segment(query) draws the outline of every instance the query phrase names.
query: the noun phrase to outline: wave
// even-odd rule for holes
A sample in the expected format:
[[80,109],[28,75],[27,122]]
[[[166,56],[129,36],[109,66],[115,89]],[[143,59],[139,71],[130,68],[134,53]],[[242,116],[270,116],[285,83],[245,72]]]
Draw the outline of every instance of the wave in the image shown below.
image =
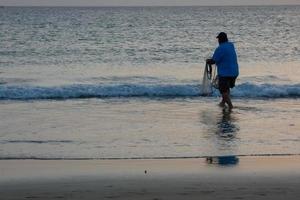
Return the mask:
[[263,97],[266,98],[296,98],[300,97],[300,84],[287,85],[267,84],[257,84],[259,85],[248,83],[244,83],[239,85],[232,91],[232,95],[236,97],[241,97],[254,98],[258,97],[259,98]]
[[[204,96],[201,92],[201,84],[172,84],[166,85],[162,84],[158,85],[125,84],[100,84],[96,85],[82,84],[73,84],[75,85],[70,85],[50,87],[46,87],[27,85],[17,86],[19,85],[0,85],[0,100],[28,100],[51,99],[65,99],[88,98],[106,98],[121,97],[125,98],[136,97],[167,97],[171,98],[182,97],[191,97]],[[232,91],[232,96],[236,97],[245,98],[296,98],[300,97],[300,84],[287,85],[243,83],[236,86]],[[218,92],[215,89],[213,96],[217,96]]]

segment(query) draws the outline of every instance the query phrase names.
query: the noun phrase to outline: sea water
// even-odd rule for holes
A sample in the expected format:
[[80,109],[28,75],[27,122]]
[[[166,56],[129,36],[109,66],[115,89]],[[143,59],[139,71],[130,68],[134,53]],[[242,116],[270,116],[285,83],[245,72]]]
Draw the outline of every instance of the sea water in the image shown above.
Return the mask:
[[[5,7],[0,9],[0,159],[23,159],[28,158],[51,159],[85,159],[195,157],[229,155],[255,155],[300,154],[300,80],[300,6],[252,6],[248,7],[85,7]],[[238,55],[240,67],[240,75],[232,92],[234,109],[231,113],[216,106],[221,97],[215,89],[211,98],[200,93],[205,59],[211,56],[218,44],[215,36],[222,31],[227,32],[230,40],[234,42]]]

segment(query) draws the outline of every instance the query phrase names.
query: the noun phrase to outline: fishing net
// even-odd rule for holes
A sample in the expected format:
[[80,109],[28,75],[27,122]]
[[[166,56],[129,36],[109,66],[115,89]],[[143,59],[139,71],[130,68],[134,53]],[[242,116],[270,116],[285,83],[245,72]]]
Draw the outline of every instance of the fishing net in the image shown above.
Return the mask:
[[213,89],[218,89],[219,85],[218,81],[218,76],[216,74],[216,66],[214,67],[211,66],[213,65],[206,64],[204,71],[203,78],[202,77],[201,95],[208,96],[212,95],[213,93]]
[[207,96],[211,95],[213,91],[212,90],[212,84],[211,80],[212,76],[211,78],[212,73],[211,69],[212,69],[211,65],[206,64],[204,71],[203,77],[202,79],[201,94],[205,96]]

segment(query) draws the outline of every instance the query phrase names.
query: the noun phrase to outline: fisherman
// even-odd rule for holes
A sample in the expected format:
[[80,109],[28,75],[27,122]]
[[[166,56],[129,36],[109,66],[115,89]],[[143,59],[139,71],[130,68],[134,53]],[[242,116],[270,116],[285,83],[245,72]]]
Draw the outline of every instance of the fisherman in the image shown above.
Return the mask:
[[236,79],[238,77],[239,73],[239,68],[237,59],[237,55],[233,43],[228,41],[227,34],[223,32],[220,32],[216,38],[218,39],[219,45],[215,50],[215,51],[212,58],[206,60],[206,63],[210,65],[215,64],[217,65],[218,83],[218,87],[220,92],[222,96],[222,101],[218,104],[222,107],[225,107],[225,104],[227,104],[230,111],[233,107],[230,96],[230,88],[234,88]]

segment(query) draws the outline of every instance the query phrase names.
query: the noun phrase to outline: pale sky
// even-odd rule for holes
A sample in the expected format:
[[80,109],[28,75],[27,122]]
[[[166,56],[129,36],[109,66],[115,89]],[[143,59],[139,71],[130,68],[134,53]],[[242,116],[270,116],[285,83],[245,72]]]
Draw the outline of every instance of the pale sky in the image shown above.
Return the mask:
[[283,5],[281,4],[287,5],[289,4],[300,5],[300,0],[0,0],[0,5],[7,6],[161,6],[159,5],[166,6],[182,6],[187,5],[185,6],[192,5]]

